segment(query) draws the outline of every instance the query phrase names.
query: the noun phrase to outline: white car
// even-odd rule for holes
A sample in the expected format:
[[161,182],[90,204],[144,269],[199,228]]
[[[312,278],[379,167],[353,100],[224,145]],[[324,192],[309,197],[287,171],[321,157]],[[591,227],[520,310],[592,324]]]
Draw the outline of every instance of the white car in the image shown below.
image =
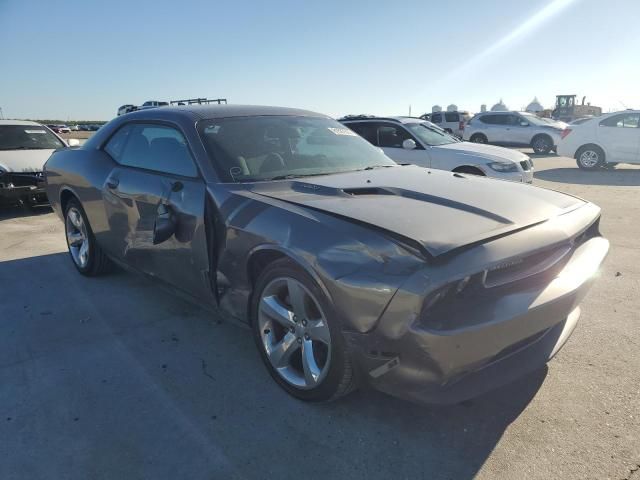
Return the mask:
[[51,154],[55,149],[78,145],[78,140],[73,139],[66,142],[50,129],[36,122],[11,120],[0,120],[0,203],[17,203],[30,205],[46,203],[47,199],[44,190],[43,166]]
[[429,122],[411,117],[362,117],[362,118],[352,117],[339,120],[344,124],[374,145],[380,147],[386,155],[398,163],[410,163],[425,167],[492,177],[526,183],[533,183],[533,165],[528,156],[522,152],[494,146],[477,144],[462,141]]
[[618,163],[640,163],[640,110],[626,110],[588,119],[578,124],[571,124],[562,132],[560,141],[558,145],[558,154],[576,159],[578,167],[585,170],[595,170],[603,167],[612,166]]
[[475,143],[488,143],[502,145],[525,147],[530,146],[536,154],[547,154],[554,149],[560,139],[560,134],[564,128],[554,123],[546,121],[530,113],[524,112],[507,111],[503,112],[485,112],[475,115],[465,126],[463,138]]

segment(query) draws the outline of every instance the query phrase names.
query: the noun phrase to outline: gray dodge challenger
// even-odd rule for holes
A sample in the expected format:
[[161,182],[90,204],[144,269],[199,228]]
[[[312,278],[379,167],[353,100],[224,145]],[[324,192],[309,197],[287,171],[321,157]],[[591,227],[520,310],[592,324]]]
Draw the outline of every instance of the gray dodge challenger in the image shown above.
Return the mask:
[[558,352],[573,331],[580,315],[579,307],[610,247],[599,231],[600,208],[570,195],[517,183],[397,164],[349,129],[325,115],[288,108],[222,105],[155,108],[126,114],[105,125],[81,147],[56,150],[45,165],[46,191],[51,204],[64,223],[70,257],[80,274],[92,276],[107,272],[113,264],[147,275],[203,305],[214,307],[248,324],[268,372],[283,389],[300,400],[319,401],[335,399],[364,384],[396,396],[427,403],[455,403],[471,398],[541,367]]

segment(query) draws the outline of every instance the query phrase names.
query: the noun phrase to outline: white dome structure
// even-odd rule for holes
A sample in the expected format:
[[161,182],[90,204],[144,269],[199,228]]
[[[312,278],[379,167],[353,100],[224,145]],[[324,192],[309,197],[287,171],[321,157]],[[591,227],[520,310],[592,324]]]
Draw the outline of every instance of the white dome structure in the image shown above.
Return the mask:
[[497,112],[498,111],[508,111],[508,109],[506,105],[504,104],[502,99],[500,99],[499,103],[495,104],[491,109],[491,111]]
[[536,96],[533,100],[526,108],[526,111],[532,113],[537,113],[541,112],[545,109],[544,108],[539,102]]
[[442,112],[442,107],[439,105],[436,105],[432,106],[432,113]]
[[454,112],[458,110],[458,106],[454,104],[451,104],[447,106],[447,111],[450,112]]

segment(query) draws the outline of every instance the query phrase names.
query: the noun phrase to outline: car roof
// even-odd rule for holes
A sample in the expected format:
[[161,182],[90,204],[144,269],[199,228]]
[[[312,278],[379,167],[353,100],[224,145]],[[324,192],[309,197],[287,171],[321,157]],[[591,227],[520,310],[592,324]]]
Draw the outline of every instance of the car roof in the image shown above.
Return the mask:
[[417,123],[422,123],[429,122],[421,118],[416,117],[400,116],[379,117],[373,116],[361,116],[359,117],[355,116],[353,117],[344,117],[338,120],[344,123],[352,122],[373,121],[392,121],[397,122],[402,124]]
[[627,110],[623,110],[615,112],[605,113],[598,117],[592,117],[595,118],[601,118],[606,116],[610,116],[619,114],[630,113],[640,113],[640,110],[632,109],[625,109]]
[[136,118],[145,119],[153,118],[170,120],[183,119],[194,121],[206,119],[253,116],[267,116],[271,115],[288,116],[303,116],[329,118],[325,115],[318,113],[300,109],[281,107],[246,105],[195,105],[173,106],[165,106],[140,110],[123,115],[119,118],[136,119]]
[[476,115],[481,115],[496,114],[500,115],[501,114],[512,114],[516,113],[521,114],[521,113],[526,114],[530,114],[530,112],[518,111],[487,111],[485,112],[480,112]]
[[36,122],[21,120],[0,120],[0,125],[26,125],[39,126],[42,125]]

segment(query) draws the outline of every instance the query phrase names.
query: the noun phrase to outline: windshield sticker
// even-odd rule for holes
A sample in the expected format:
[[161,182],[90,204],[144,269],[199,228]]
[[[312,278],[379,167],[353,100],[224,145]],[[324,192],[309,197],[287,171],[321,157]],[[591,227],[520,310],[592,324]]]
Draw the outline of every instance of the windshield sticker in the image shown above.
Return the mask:
[[329,130],[335,134],[338,135],[353,136],[357,136],[357,134],[348,128],[342,128],[328,127],[328,131]]
[[45,130],[24,130],[25,133],[30,134],[34,134],[34,133],[38,134],[42,134],[46,133]]

